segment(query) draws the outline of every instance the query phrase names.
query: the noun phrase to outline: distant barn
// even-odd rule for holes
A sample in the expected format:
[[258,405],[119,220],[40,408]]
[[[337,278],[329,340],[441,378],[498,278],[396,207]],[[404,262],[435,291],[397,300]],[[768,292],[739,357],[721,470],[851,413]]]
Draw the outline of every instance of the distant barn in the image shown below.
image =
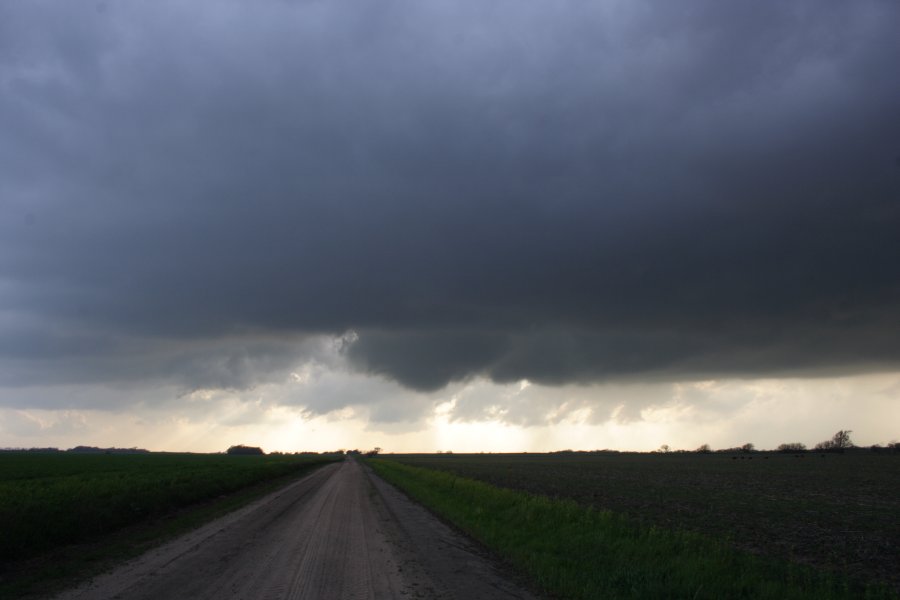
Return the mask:
[[242,445],[235,445],[237,446],[232,446],[227,450],[227,454],[232,455],[261,455],[265,454],[261,448]]

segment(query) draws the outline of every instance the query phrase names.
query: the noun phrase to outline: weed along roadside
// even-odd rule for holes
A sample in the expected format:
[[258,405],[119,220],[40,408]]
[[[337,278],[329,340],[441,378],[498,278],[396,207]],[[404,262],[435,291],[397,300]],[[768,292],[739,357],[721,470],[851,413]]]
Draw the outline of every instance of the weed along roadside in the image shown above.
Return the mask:
[[571,500],[559,500],[494,486],[443,471],[405,465],[387,458],[366,460],[377,474],[500,555],[550,595],[566,598],[799,598],[819,599],[840,598],[897,598],[888,587],[857,585],[848,579],[787,562],[751,555],[720,541],[694,533],[644,526],[619,515],[579,505]]

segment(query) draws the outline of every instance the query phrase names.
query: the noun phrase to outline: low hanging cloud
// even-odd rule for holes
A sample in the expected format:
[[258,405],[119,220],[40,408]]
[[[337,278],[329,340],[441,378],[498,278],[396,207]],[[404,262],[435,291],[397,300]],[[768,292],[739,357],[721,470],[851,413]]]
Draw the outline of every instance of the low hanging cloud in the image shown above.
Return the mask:
[[[385,2],[374,8],[315,2],[122,2],[97,4],[45,2],[6,3],[0,17],[0,385],[127,383],[244,389],[284,380],[300,365],[330,359],[424,392],[480,377],[503,383],[526,379],[545,384],[847,373],[898,368],[900,318],[900,117],[898,6],[884,1],[723,4],[717,1],[557,3],[515,1],[482,4]],[[381,420],[399,420],[395,406]]]

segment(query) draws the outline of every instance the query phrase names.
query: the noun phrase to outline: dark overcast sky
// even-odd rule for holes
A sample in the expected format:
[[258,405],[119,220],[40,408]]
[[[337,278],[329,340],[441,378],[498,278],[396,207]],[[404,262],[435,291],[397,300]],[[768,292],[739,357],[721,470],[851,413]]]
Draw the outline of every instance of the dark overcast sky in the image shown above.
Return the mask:
[[307,356],[310,334],[344,335],[344,351],[352,367],[425,390],[479,374],[503,382],[525,378],[547,384],[625,379],[680,379],[719,375],[834,374],[897,367],[900,356],[900,6],[894,0],[730,2],[718,0],[599,2],[69,2],[3,1],[0,17],[0,385],[173,380],[188,387],[250,387]]

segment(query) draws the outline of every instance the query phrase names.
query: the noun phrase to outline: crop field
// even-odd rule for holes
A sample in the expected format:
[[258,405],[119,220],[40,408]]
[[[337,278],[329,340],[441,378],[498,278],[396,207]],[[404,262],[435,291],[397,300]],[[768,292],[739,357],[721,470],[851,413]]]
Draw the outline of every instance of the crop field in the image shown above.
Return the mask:
[[164,515],[193,504],[218,497],[264,481],[304,471],[334,459],[326,456],[310,455],[240,456],[189,454],[66,454],[0,453],[0,563],[32,557],[61,545],[89,541],[126,526]]
[[694,532],[762,556],[803,564],[847,575],[861,582],[886,582],[898,591],[900,585],[900,455],[849,452],[841,455],[757,453],[742,458],[729,454],[642,454],[612,453],[387,455],[383,458],[415,466],[446,471],[499,486],[559,499],[569,499],[581,505],[615,512],[645,526]]

